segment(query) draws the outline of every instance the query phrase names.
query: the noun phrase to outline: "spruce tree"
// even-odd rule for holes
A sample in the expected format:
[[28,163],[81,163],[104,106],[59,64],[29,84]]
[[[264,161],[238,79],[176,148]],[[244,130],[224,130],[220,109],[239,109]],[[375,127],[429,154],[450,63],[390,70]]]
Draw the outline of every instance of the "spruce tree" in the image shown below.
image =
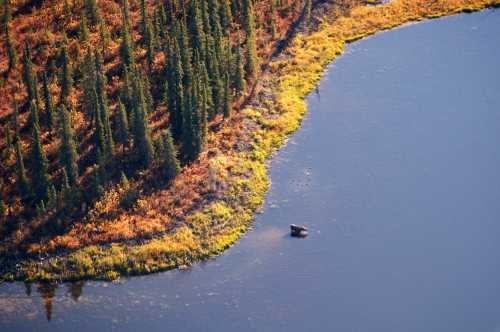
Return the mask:
[[31,100],[29,106],[30,113],[28,122],[29,128],[32,128],[36,126],[39,127],[39,110],[34,100]]
[[204,54],[205,50],[205,46],[204,44],[205,38],[205,34],[203,30],[203,22],[201,17],[200,8],[199,4],[197,0],[192,0],[190,3],[188,16],[190,41],[192,52],[197,52],[200,54]]
[[9,72],[16,66],[17,62],[17,57],[16,52],[13,46],[10,31],[9,23],[8,20],[5,24],[5,28],[6,40],[5,40],[8,58],[8,70]]
[[75,186],[77,184],[78,176],[77,153],[75,144],[74,135],[71,122],[70,114],[63,105],[59,110],[60,120],[61,125],[60,132],[61,142],[59,150],[60,154],[60,160],[67,174],[69,183],[71,186]]
[[4,223],[7,219],[8,215],[8,207],[7,205],[1,197],[0,198],[0,222]]
[[247,78],[252,80],[256,78],[255,77],[257,71],[258,61],[256,47],[256,40],[255,21],[252,4],[251,0],[243,0],[243,10],[242,8],[243,16],[243,24],[246,36],[245,44],[246,48],[246,66],[245,66]]
[[143,85],[139,78],[135,80],[134,87],[135,92],[134,97],[135,101],[134,106],[134,124],[133,128],[134,148],[135,155],[137,159],[138,165],[141,168],[147,168],[154,159],[154,152],[147,120],[146,115],[146,108],[144,96]]
[[119,98],[118,103],[118,113],[115,118],[116,120],[116,124],[115,137],[117,142],[121,144],[124,149],[128,145],[129,135],[129,126],[127,117],[127,113],[124,105]]
[[224,99],[224,104],[223,113],[225,118],[227,118],[231,115],[232,111],[232,93],[230,85],[230,80],[228,75],[227,74],[225,80]]
[[100,20],[100,18],[97,7],[96,0],[85,0],[85,9],[86,15],[90,18],[91,22],[93,25],[97,24]]
[[106,157],[111,157],[114,153],[114,144],[110,122],[109,116],[108,107],[107,97],[105,89],[106,85],[106,78],[103,72],[103,62],[102,57],[99,51],[96,51],[95,58],[96,84],[96,89],[99,113],[104,130],[105,144],[105,148],[103,151]]
[[87,42],[89,38],[89,32],[87,23],[87,19],[85,15],[82,15],[80,23],[79,34],[79,36],[82,42]]
[[310,23],[312,7],[312,1],[310,0],[305,0],[305,3],[303,11],[303,20],[306,25]]
[[162,136],[163,146],[163,150],[164,148],[162,159],[163,157],[163,171],[167,180],[170,180],[174,178],[179,174],[181,169],[179,161],[177,157],[177,151],[175,147],[171,133],[169,129],[166,129]]
[[36,124],[32,129],[32,139],[29,157],[29,168],[34,198],[35,202],[39,202],[47,199],[48,191],[50,183],[49,184],[48,167],[48,162],[41,143],[40,135],[38,126]]
[[64,104],[66,102],[68,97],[70,96],[73,84],[72,72],[70,62],[66,46],[64,43],[61,50],[62,69],[61,84],[61,100]]
[[54,116],[54,105],[51,93],[50,92],[48,80],[46,73],[44,71],[43,76],[43,85],[44,103],[45,107],[44,118],[44,123],[50,131],[53,127],[55,121]]
[[246,88],[245,74],[245,70],[243,66],[243,57],[241,53],[241,45],[240,34],[238,31],[238,39],[236,47],[236,61],[234,77],[234,88],[236,91],[236,95],[240,96],[245,93]]
[[179,138],[182,132],[182,125],[185,102],[184,99],[184,89],[183,80],[184,72],[182,67],[181,58],[178,52],[177,47],[174,52],[172,62],[174,62],[175,69],[174,72],[173,84],[169,85],[172,89],[171,95],[172,104],[169,108],[170,114],[170,121],[172,128],[172,134],[177,138]]
[[10,21],[12,14],[11,4],[10,1],[12,0],[3,0],[3,7],[2,24],[8,23]]
[[227,31],[229,29],[233,19],[232,17],[231,6],[231,0],[221,0],[220,3],[220,19],[222,28]]
[[71,6],[69,2],[69,0],[64,0],[63,7],[63,11],[65,16],[70,16],[72,12],[72,10]]
[[208,57],[208,63],[207,68],[210,81],[212,100],[213,105],[212,112],[210,115],[211,118],[223,110],[224,96],[224,86],[219,68],[219,65],[217,61],[217,57],[214,46],[210,49]]
[[25,44],[25,46],[23,56],[23,81],[24,81],[28,97],[28,101],[32,101],[35,97],[34,84],[34,76],[32,67],[31,56],[31,50],[28,45],[29,44]]
[[128,1],[124,0],[123,3],[124,7],[123,11],[122,30],[122,39],[119,52],[123,67],[124,66],[130,68],[135,62],[133,51],[132,41],[129,30],[129,20],[128,5]]
[[82,108],[84,114],[91,124],[94,121],[98,111],[97,102],[97,98],[95,88],[96,84],[95,61],[92,52],[88,50],[84,58],[83,63],[81,67],[82,74],[81,87],[83,91],[81,100]]
[[23,199],[27,198],[29,195],[29,186],[23,159],[19,136],[18,138],[17,136],[15,145],[16,155],[16,185],[19,196]]

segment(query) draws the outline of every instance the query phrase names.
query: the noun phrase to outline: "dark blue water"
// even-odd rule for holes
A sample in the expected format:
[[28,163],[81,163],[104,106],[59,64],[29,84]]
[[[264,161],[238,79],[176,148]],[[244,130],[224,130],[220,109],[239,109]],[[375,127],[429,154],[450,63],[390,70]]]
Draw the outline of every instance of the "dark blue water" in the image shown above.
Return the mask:
[[[53,288],[33,285],[29,296],[22,283],[0,285],[0,331],[7,331],[229,331],[380,331],[499,332],[500,325],[500,11],[486,11],[481,13],[436,20],[384,33],[349,46],[346,53],[331,66],[317,93],[309,97],[310,110],[301,128],[271,162],[270,175],[273,182],[263,214],[258,216],[255,229],[222,256],[184,271],[176,271],[125,280],[121,284],[91,283]],[[302,241],[287,236],[289,223],[306,224],[311,230],[310,236]]]

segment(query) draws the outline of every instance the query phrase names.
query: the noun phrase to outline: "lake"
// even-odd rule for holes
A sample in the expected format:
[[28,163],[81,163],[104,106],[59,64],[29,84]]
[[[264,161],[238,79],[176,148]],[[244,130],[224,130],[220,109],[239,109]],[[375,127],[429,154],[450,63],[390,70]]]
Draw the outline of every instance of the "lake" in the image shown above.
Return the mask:
[[[488,10],[406,26],[354,43],[329,68],[317,90],[308,97],[309,111],[300,130],[291,136],[287,145],[273,157],[269,171],[272,185],[262,214],[257,216],[254,229],[223,255],[190,268],[123,280],[119,283],[95,282],[64,284],[59,286],[6,283],[0,285],[0,331],[7,331],[275,331],[401,331],[500,332],[500,10]],[[311,230],[307,239],[290,238],[288,226],[292,223],[303,224]]]

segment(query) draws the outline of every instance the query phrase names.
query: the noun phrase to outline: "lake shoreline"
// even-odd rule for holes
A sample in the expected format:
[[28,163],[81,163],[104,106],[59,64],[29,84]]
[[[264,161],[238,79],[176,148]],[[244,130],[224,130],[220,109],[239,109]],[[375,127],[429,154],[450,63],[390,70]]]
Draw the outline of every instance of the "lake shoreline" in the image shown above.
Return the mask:
[[242,125],[243,136],[239,137],[238,146],[231,148],[229,155],[218,153],[209,162],[219,179],[212,202],[186,218],[185,222],[172,232],[141,243],[115,244],[104,246],[91,246],[60,256],[47,258],[43,261],[24,261],[15,270],[5,273],[0,279],[9,280],[37,280],[56,281],[86,279],[115,279],[122,275],[138,275],[182,267],[219,254],[236,242],[252,225],[253,216],[262,206],[269,184],[266,168],[268,158],[284,144],[288,135],[298,129],[307,108],[304,98],[311,92],[322,77],[326,66],[342,53],[345,43],[353,42],[378,32],[394,28],[407,23],[467,12],[472,12],[499,5],[500,1],[488,0],[439,0],[430,7],[425,0],[396,0],[391,3],[375,7],[365,6],[354,8],[348,17],[344,16],[332,22],[325,22],[311,33],[299,32],[292,40],[288,48],[270,63],[268,70],[262,77],[255,101],[235,117]]

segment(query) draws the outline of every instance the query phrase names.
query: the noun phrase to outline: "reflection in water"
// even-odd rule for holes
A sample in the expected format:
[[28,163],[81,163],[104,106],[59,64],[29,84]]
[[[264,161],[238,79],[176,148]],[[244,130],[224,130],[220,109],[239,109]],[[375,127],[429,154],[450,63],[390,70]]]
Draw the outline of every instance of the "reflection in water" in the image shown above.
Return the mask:
[[67,285],[68,289],[68,291],[72,299],[76,302],[78,302],[79,299],[82,294],[83,288],[83,287],[85,283],[84,281],[79,281],[75,282],[72,282]]
[[49,322],[52,319],[53,301],[55,294],[56,288],[57,290],[58,285],[54,283],[41,283],[37,285],[37,290],[40,295],[42,298],[44,306],[46,313],[46,317]]
[[31,296],[32,290],[32,284],[28,282],[24,282],[25,289],[25,293],[27,296]]

